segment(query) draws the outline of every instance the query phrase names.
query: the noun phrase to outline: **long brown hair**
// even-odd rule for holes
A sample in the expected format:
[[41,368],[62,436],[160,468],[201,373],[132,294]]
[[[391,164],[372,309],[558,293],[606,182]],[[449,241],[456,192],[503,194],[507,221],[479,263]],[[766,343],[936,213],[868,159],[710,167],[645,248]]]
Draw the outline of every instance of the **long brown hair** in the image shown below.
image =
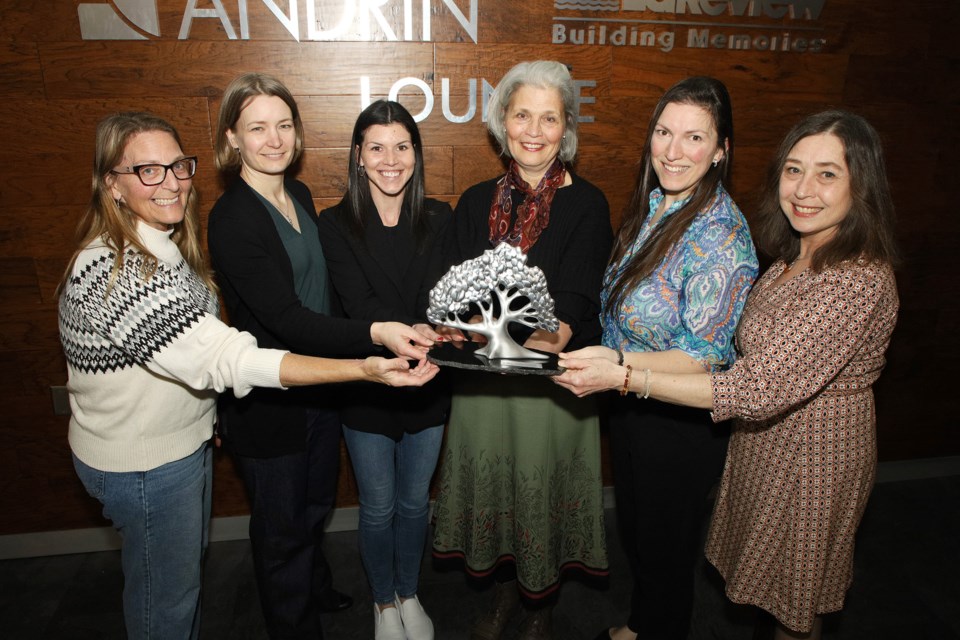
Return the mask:
[[845,161],[850,175],[851,209],[839,224],[833,236],[812,255],[811,266],[813,270],[818,271],[841,262],[861,257],[871,260],[884,261],[895,267],[900,260],[895,236],[895,212],[889,186],[881,140],[875,129],[861,116],[841,110],[830,110],[808,116],[794,126],[785,136],[769,169],[757,217],[756,234],[758,245],[768,255],[791,262],[799,256],[801,238],[792,228],[780,205],[779,182],[789,153],[800,140],[810,136],[826,133],[836,136],[843,144]]
[[[124,203],[114,200],[110,188],[113,178],[111,171],[121,163],[127,145],[135,135],[150,132],[163,132],[171,135],[182,149],[181,139],[175,128],[166,121],[152,114],[141,112],[124,112],[111,115],[101,120],[96,130],[91,200],[77,227],[76,246],[59,287],[60,291],[66,285],[78,256],[92,242],[100,238],[115,255],[106,295],[110,292],[124,261],[124,252],[131,249],[145,257],[141,277],[150,279],[157,270],[157,259],[142,243],[137,232],[136,215]],[[198,213],[199,207],[199,195],[192,183],[186,202],[184,219],[175,225],[171,238],[178,247],[184,259],[212,292],[217,290],[201,248]]]
[[368,177],[360,172],[359,155],[363,146],[365,133],[372,126],[398,124],[406,130],[412,144],[415,158],[413,173],[405,188],[402,205],[409,213],[418,253],[423,250],[423,244],[428,232],[424,203],[425,193],[424,163],[421,136],[417,125],[410,112],[397,101],[377,100],[362,111],[357,119],[353,130],[348,168],[348,188],[343,200],[350,214],[346,219],[349,228],[355,239],[362,240],[364,231],[364,213],[376,211],[373,201]]
[[621,305],[625,296],[654,271],[673,246],[681,239],[695,217],[715,200],[717,187],[726,180],[733,160],[734,142],[731,101],[725,84],[713,78],[700,76],[685,79],[672,86],[659,100],[651,117],[641,158],[641,162],[631,199],[627,207],[611,253],[610,263],[617,266],[629,251],[639,235],[643,224],[649,215],[649,196],[660,184],[653,166],[651,146],[656,125],[668,104],[694,105],[703,108],[711,117],[717,133],[718,149],[726,149],[716,166],[711,166],[696,186],[690,198],[673,214],[658,224],[640,250],[636,252],[612,286],[604,312],[609,313]]

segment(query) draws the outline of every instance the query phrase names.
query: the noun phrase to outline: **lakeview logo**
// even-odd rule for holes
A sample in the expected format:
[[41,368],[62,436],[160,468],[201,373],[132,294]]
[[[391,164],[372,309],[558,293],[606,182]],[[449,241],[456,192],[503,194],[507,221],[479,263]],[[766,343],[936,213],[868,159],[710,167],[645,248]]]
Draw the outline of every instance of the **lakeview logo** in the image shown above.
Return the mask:
[[587,10],[610,11],[620,11],[620,0],[555,0],[554,7],[558,10]]
[[[745,50],[798,53],[820,53],[826,44],[822,27],[808,25],[819,18],[827,0],[554,0],[554,7],[558,12],[575,11],[578,15],[553,17],[550,40],[552,44],[641,47],[657,48],[663,52],[669,52],[685,43],[687,48]],[[752,18],[775,19],[802,21],[808,24],[792,24],[788,27],[750,22]],[[649,19],[633,17],[641,12],[656,14]],[[581,14],[597,11],[597,16],[589,17]],[[612,17],[610,12],[618,12],[621,17]]]

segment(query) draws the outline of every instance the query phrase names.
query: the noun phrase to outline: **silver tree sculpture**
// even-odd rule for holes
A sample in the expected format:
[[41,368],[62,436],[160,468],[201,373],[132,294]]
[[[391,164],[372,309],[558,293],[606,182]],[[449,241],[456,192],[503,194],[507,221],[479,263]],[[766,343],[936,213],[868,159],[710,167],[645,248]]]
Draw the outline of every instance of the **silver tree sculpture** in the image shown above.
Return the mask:
[[[473,332],[487,337],[487,345],[475,353],[491,359],[547,359],[546,355],[524,348],[513,340],[508,331],[509,324],[516,323],[553,332],[559,328],[559,322],[554,314],[554,302],[548,291],[545,276],[540,268],[526,266],[526,256],[519,248],[503,243],[476,258],[452,267],[430,292],[427,316],[431,322]],[[472,303],[480,310],[480,323],[472,323],[462,316],[470,311]]]

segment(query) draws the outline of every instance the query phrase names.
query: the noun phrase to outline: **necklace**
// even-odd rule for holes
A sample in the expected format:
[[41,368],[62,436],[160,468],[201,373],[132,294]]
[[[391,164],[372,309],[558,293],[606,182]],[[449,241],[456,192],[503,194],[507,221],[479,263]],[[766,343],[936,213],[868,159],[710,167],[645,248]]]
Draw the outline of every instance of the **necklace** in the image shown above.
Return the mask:
[[291,213],[289,212],[290,206],[289,207],[289,200],[285,208],[281,210],[281,213],[291,226],[296,226],[293,221]]
[[297,228],[297,224],[295,223],[294,218],[290,210],[292,208],[292,204],[289,195],[283,205],[278,201],[268,198],[271,203],[288,223],[295,228]]

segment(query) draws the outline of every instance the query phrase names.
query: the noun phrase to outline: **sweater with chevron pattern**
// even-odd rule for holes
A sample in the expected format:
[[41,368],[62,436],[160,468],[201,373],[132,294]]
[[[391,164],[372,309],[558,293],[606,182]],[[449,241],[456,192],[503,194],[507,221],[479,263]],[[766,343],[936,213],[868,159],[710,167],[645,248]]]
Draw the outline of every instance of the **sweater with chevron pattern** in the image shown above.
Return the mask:
[[169,234],[140,223],[137,230],[144,245],[159,260],[155,275],[144,280],[141,270],[143,255],[129,248],[110,293],[106,295],[115,253],[100,241],[93,242],[79,254],[59,301],[60,336],[67,362],[71,415],[68,439],[75,456],[97,470],[114,472],[145,471],[185,457],[197,450],[212,435],[217,393],[229,387],[240,398],[255,386],[280,387],[279,370],[285,351],[258,348],[254,337],[221,323],[217,300],[183,258]]

